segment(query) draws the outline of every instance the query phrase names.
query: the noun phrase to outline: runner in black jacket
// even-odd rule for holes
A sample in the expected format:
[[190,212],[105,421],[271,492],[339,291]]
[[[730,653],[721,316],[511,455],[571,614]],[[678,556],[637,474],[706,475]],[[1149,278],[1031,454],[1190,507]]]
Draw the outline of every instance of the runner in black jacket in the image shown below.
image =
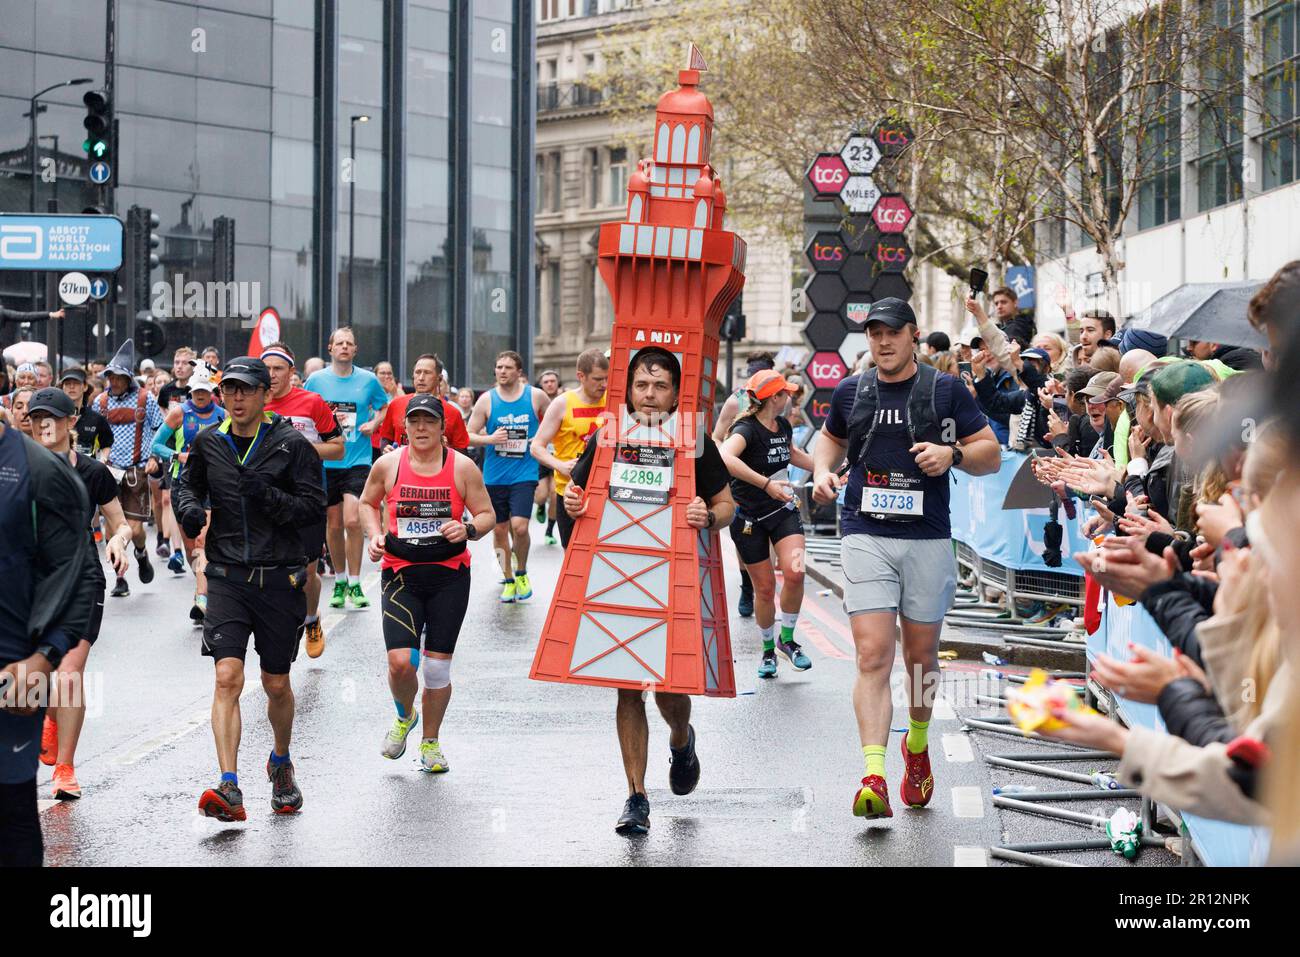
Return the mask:
[[0,551],[0,718],[0,865],[39,866],[44,856],[36,799],[36,775],[44,708],[39,693],[48,686],[49,677],[89,623],[90,603],[82,585],[82,568],[88,553],[83,522],[88,507],[86,492],[71,467],[0,419],[0,539],[5,545]]
[[315,523],[326,506],[319,458],[312,444],[285,419],[264,409],[270,386],[269,370],[259,358],[239,357],[225,364],[220,387],[228,417],[221,425],[198,433],[172,492],[173,509],[186,535],[196,539],[208,518],[203,503],[210,502],[211,514],[204,551],[210,601],[204,621],[203,654],[215,659],[216,673],[213,727],[221,773],[220,785],[203,793],[199,805],[204,814],[226,821],[246,819],[237,773],[237,755],[240,737],[239,699],[244,679],[244,660],[250,635],[258,652],[275,744],[266,768],[272,784],[272,809],[278,813],[294,813],[303,806],[288,753],[295,705],[288,675],[302,635],[306,604],[303,590],[306,559],[298,529]]

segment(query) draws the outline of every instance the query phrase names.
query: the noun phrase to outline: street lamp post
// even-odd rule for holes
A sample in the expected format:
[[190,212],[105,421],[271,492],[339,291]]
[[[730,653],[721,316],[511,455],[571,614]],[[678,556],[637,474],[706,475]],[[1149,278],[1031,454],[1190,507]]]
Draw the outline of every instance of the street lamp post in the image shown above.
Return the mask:
[[[38,100],[47,93],[58,88],[88,84],[93,82],[93,78],[77,78],[52,85],[34,94],[30,99],[30,174],[29,207],[31,213],[37,213],[38,141]],[[37,310],[39,275],[33,270],[31,278],[31,291],[32,309]]]
[[369,122],[370,116],[364,115],[352,115],[350,119],[349,188],[349,242],[347,279],[348,283],[348,314],[347,321],[350,326],[354,323],[354,273],[353,269],[355,244],[355,182],[356,178],[355,159],[356,124]]

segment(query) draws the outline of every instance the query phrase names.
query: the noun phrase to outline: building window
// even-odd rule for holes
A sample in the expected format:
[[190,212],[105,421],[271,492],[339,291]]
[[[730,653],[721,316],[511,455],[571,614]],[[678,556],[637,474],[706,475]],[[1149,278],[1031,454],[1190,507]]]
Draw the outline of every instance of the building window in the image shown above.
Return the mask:
[[600,151],[595,148],[588,148],[585,152],[585,163],[588,182],[587,199],[589,207],[594,208],[600,204]]
[[562,184],[562,152],[556,151],[550,154],[549,161],[550,184],[549,188],[550,204],[549,208],[553,213],[561,210],[563,205]]
[[618,206],[626,203],[627,177],[627,150],[623,148],[615,148],[608,151],[608,180],[609,188],[607,196],[607,203],[612,206]]
[[559,334],[561,327],[561,265],[557,262],[552,262],[548,268],[548,314],[546,324],[546,332],[550,335],[554,336]]
[[1197,147],[1198,208],[1203,211],[1241,199],[1244,45],[1243,0],[1203,0],[1203,10],[1207,19],[1206,51],[1201,58],[1201,86],[1218,92],[1206,99],[1198,112]]
[[599,278],[595,260],[588,257],[583,263],[582,303],[585,327],[592,335],[600,332],[597,322],[596,295]]
[[1138,187],[1138,229],[1146,229],[1179,219],[1181,191],[1181,112],[1179,91],[1169,88],[1156,96],[1150,106],[1150,119],[1140,125],[1138,147],[1138,160],[1141,177]]
[[535,161],[535,212],[540,214],[550,210],[549,183],[547,158],[546,154],[537,154]]
[[1297,155],[1300,151],[1300,120],[1297,108],[1300,103],[1300,57],[1297,33],[1300,29],[1300,5],[1294,0],[1281,3],[1275,3],[1260,15],[1263,72],[1258,79],[1263,105],[1261,120],[1263,131],[1260,138],[1263,166],[1263,189],[1270,189],[1296,180],[1298,171]]
[[558,19],[560,18],[561,0],[539,0],[538,13],[538,22],[545,22]]

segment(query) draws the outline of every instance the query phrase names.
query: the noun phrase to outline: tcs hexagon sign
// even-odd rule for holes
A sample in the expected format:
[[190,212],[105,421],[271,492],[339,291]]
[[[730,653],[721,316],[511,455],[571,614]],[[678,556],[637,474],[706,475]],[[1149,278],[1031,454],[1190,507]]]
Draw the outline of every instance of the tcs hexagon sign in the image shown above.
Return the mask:
[[882,157],[881,150],[873,138],[867,135],[858,134],[849,137],[840,153],[850,173],[854,174],[867,175],[871,174],[879,163]]
[[805,367],[805,372],[816,389],[832,389],[844,378],[848,376],[848,369],[838,352],[830,351],[818,351],[812,356]]
[[811,394],[805,409],[806,414],[814,426],[819,430],[830,414],[833,389],[815,389]]
[[836,153],[821,153],[812,161],[805,175],[820,198],[837,196],[850,175],[844,160]]
[[815,234],[805,249],[805,254],[813,269],[818,272],[838,272],[848,256],[848,250],[838,232],[823,231]]
[[872,212],[872,217],[880,232],[890,234],[901,233],[905,230],[913,215],[913,211],[905,198],[901,194],[893,193],[881,197]]
[[879,271],[889,273],[902,273],[912,258],[912,251],[906,239],[897,234],[877,236],[870,250],[871,257],[875,262]]
[[873,130],[872,137],[876,142],[884,156],[892,158],[902,153],[913,140],[914,136],[912,129],[906,122],[887,117],[878,122]]
[[807,340],[814,350],[820,351],[837,349],[847,333],[847,329],[840,315],[834,311],[825,313],[816,313],[805,324],[804,333]]

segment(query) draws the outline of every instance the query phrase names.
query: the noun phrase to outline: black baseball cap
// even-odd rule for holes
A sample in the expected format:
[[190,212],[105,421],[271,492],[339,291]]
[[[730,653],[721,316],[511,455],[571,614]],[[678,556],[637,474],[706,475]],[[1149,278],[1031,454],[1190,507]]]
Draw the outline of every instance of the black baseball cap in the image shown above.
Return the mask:
[[260,386],[270,389],[271,385],[269,370],[261,359],[248,356],[241,356],[227,361],[222,370],[222,382],[230,381],[239,382],[256,387]]
[[65,370],[59,378],[59,383],[71,379],[85,384],[87,380],[86,373],[82,368],[70,368]]
[[406,409],[405,416],[409,417],[416,413],[423,413],[433,416],[441,421],[445,419],[445,413],[441,399],[431,394],[421,393],[412,396]]
[[917,321],[912,307],[904,300],[894,297],[886,297],[872,303],[869,308],[864,327],[869,327],[872,322],[881,322],[893,329],[900,330],[910,323],[915,325]]
[[75,415],[77,410],[71,398],[64,393],[61,388],[47,387],[35,392],[29,401],[27,412],[29,416],[38,411],[42,411],[52,415],[57,418],[63,418]]

